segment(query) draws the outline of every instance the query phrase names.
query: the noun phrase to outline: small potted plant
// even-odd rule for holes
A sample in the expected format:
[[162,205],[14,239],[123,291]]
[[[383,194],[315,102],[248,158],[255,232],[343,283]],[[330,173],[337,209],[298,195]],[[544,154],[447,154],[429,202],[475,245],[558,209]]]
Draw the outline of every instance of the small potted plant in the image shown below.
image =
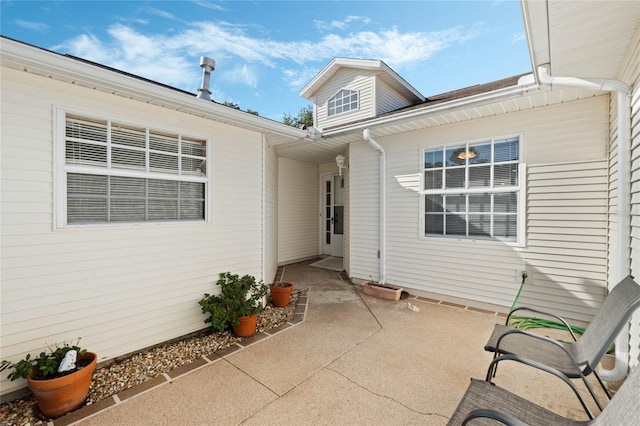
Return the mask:
[[280,281],[276,281],[269,285],[271,297],[272,304],[277,307],[283,307],[288,306],[293,287],[293,284],[288,282]]
[[57,417],[79,407],[85,402],[91,381],[97,362],[97,355],[79,347],[77,344],[72,346],[65,344],[49,348],[48,352],[43,350],[36,358],[28,354],[21,360],[15,363],[4,360],[0,363],[0,372],[9,369],[13,370],[7,377],[13,381],[22,378],[27,380],[27,384],[33,393],[40,409],[44,415],[50,418]]
[[216,283],[221,289],[220,295],[205,294],[199,302],[203,313],[211,315],[205,319],[205,323],[211,323],[213,331],[223,331],[232,328],[235,334],[241,337],[248,337],[254,335],[257,327],[257,315],[262,312],[264,308],[263,302],[269,288],[261,281],[256,281],[255,277],[249,275],[239,276],[229,272],[220,274],[220,278]]

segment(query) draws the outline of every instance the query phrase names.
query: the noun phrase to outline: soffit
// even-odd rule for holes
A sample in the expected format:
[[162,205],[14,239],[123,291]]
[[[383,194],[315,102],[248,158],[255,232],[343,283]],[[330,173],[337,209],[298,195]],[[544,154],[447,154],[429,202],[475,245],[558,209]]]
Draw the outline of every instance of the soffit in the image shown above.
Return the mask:
[[614,0],[610,1],[569,1],[555,0],[541,1],[527,0],[523,4],[526,22],[528,19],[530,45],[533,49],[533,59],[535,66],[550,63],[552,76],[592,78],[620,79],[626,69],[631,47],[637,41],[640,24],[640,2],[635,0],[629,1]]
[[603,92],[572,88],[552,89],[545,87],[528,86],[520,91],[515,90],[510,94],[491,100],[483,98],[460,105],[460,101],[447,102],[422,108],[412,109],[404,113],[398,113],[350,124],[327,131],[317,140],[307,140],[281,144],[277,148],[278,155],[286,158],[313,163],[332,163],[339,152],[345,154],[349,143],[363,141],[362,130],[369,128],[373,139],[459,123],[527,110],[597,96]]

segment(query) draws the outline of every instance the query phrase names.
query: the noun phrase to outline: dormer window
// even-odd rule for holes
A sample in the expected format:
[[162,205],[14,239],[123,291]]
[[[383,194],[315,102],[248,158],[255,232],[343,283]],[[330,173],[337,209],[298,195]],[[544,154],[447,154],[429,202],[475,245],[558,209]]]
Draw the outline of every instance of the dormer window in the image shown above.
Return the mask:
[[358,109],[358,92],[352,90],[342,89],[332,98],[328,102],[328,116],[331,116],[350,111]]

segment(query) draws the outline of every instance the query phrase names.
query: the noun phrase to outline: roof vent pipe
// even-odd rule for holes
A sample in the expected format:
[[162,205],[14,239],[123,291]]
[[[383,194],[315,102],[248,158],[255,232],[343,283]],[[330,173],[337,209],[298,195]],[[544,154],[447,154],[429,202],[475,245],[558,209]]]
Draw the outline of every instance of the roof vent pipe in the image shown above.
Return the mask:
[[[631,200],[630,193],[630,169],[631,165],[630,154],[631,150],[630,139],[631,132],[630,121],[630,90],[627,84],[623,81],[607,79],[586,79],[571,77],[557,77],[549,75],[547,66],[538,66],[538,76],[541,83],[549,85],[554,85],[606,91],[616,93],[617,124],[618,134],[618,157],[617,220],[617,239],[615,255],[616,261],[613,276],[613,282],[618,283],[630,273],[630,242],[631,238],[630,211]],[[615,343],[615,366],[612,370],[601,369],[599,373],[601,378],[606,381],[619,381],[626,377],[628,368],[629,350],[629,325],[627,324],[616,338]]]
[[211,101],[211,91],[209,90],[211,73],[215,68],[215,61],[212,59],[204,56],[200,58],[200,65],[203,70],[202,79],[202,83],[201,87],[198,91],[197,98],[209,101]]

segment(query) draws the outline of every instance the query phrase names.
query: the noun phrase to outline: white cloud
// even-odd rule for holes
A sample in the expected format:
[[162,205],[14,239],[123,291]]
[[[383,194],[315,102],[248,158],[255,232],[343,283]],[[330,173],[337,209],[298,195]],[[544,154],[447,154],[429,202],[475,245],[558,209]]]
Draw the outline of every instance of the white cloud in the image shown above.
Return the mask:
[[142,35],[123,25],[115,25],[110,28],[109,33],[113,38],[109,45],[92,35],[82,35],[70,40],[62,46],[56,46],[53,50],[68,51],[74,55],[159,82],[183,88],[192,88],[199,84],[200,70],[195,62],[189,58],[182,52],[165,48],[167,41],[160,37],[155,36],[151,37]]
[[177,18],[172,13],[166,12],[152,7],[148,7],[147,10],[150,13],[154,15],[159,16],[167,19],[174,20]]
[[227,10],[221,6],[217,4],[206,1],[200,0],[194,0],[193,3],[197,5],[208,9],[224,11],[224,10]]
[[122,17],[118,19],[122,22],[131,22],[142,25],[148,25],[150,22],[148,20],[139,18],[127,18],[129,17],[122,18]]
[[353,22],[359,21],[365,24],[369,24],[371,21],[368,17],[357,16],[351,15],[340,21],[338,20],[334,20],[329,22],[321,20],[314,20],[314,25],[317,29],[324,30],[345,29]]
[[43,32],[47,31],[50,27],[48,24],[29,21],[22,20],[17,18],[14,22],[17,26],[30,30],[38,32]]
[[526,41],[526,37],[524,32],[519,32],[521,33],[517,33],[512,36],[512,44],[515,44],[524,40],[525,41]]
[[[395,28],[389,30],[356,32],[347,35],[329,34],[318,40],[281,41],[251,36],[248,30],[254,27],[232,25],[228,23],[196,22],[183,31],[167,34],[143,34],[123,24],[112,25],[108,32],[110,39],[102,41],[93,35],[82,35],[68,41],[63,47],[72,54],[167,84],[192,89],[198,84],[200,71],[197,60],[199,56],[210,56],[218,62],[220,72],[223,64],[236,64],[240,62],[248,64],[233,70],[233,81],[256,88],[259,82],[250,65],[254,64],[275,69],[284,69],[283,78],[295,87],[300,88],[326,63],[333,57],[347,57],[373,59],[381,59],[397,71],[401,69],[419,66],[437,52],[477,36],[479,28],[467,29],[460,27],[434,32],[402,32]],[[353,16],[346,19],[351,21],[365,19]]]
[[315,67],[306,67],[302,69],[293,68],[287,69],[283,69],[282,72],[283,79],[292,89],[299,90],[305,85],[318,73],[318,69]]
[[220,80],[232,83],[240,84],[248,86],[255,89],[258,85],[258,79],[254,70],[249,67],[245,64],[245,65],[235,67],[232,69],[219,73],[220,77],[219,76]]

